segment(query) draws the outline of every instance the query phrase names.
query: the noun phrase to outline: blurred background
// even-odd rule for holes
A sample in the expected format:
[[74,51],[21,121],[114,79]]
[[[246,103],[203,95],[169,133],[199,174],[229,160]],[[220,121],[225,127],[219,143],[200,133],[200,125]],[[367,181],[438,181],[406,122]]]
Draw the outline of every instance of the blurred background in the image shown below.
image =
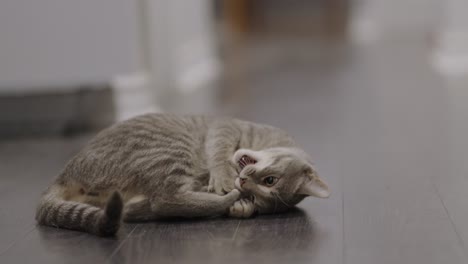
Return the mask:
[[[109,0],[0,0],[0,234],[0,263],[93,263],[116,259],[134,263],[153,263],[156,258],[164,263],[249,263],[253,259],[263,263],[468,263],[468,27],[468,0]],[[306,199],[298,205],[304,213],[243,221],[219,219],[208,222],[125,225],[125,233],[116,240],[101,240],[71,232],[37,227],[34,220],[34,209],[41,192],[70,158],[99,130],[111,124],[146,112],[197,113],[234,116],[277,126],[287,130],[315,161],[319,173],[329,184],[333,194],[329,200]]]
[[[263,80],[272,80],[279,74],[302,71],[308,75],[320,77],[308,89],[323,89],[325,80],[339,79],[351,64],[364,57],[379,60],[391,60],[406,53],[418,53],[417,59],[424,60],[433,68],[433,75],[464,75],[468,70],[468,18],[464,15],[468,8],[466,1],[456,0],[439,1],[435,0],[295,0],[291,1],[269,0],[195,0],[191,1],[151,0],[83,0],[79,1],[65,0],[5,0],[0,3],[0,136],[5,137],[56,135],[99,129],[117,121],[148,112],[206,113],[242,115],[242,109],[255,102],[250,98]],[[285,99],[295,80],[285,82],[282,88]],[[393,48],[399,49],[394,54],[382,55]],[[367,76],[378,81],[379,76]]]

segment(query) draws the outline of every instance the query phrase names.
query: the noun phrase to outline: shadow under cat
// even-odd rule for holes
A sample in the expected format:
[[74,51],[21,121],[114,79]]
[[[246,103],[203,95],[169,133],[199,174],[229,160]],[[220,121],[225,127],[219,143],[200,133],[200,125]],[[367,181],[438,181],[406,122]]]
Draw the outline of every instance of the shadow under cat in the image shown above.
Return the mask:
[[192,263],[248,263],[256,262],[262,263],[274,258],[285,262],[288,261],[310,263],[310,255],[314,255],[317,248],[315,239],[317,230],[314,221],[301,209],[295,208],[290,212],[284,214],[262,215],[252,219],[239,220],[235,219],[212,219],[201,221],[159,221],[154,223],[140,224],[121,248],[112,258],[112,262],[133,263],[151,263],[156,260],[161,263],[177,263],[184,260],[190,259]]
[[[133,225],[125,224],[117,238],[97,238],[89,234],[47,227],[38,227],[39,240],[44,244],[43,249],[55,259],[66,259],[68,263],[81,262],[87,259],[97,259],[105,260],[110,257],[111,263],[153,263],[157,261],[161,263],[168,263],[191,259],[193,263],[236,263],[257,261],[261,263],[272,259],[297,263],[310,263],[310,256],[314,255],[318,248],[316,237],[323,237],[312,218],[300,208],[294,208],[290,212],[282,214],[262,215],[252,219],[242,219],[218,218],[202,220],[174,220],[160,221],[142,224]],[[128,238],[123,240],[129,234]]]

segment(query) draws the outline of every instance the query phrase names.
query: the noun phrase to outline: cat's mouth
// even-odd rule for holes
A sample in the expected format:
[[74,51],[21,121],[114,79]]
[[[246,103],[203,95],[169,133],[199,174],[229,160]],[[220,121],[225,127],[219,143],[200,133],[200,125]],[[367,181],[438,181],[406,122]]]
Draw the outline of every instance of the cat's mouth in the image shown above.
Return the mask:
[[241,170],[248,165],[254,164],[257,163],[257,160],[247,155],[243,155],[238,161],[238,164],[241,169]]

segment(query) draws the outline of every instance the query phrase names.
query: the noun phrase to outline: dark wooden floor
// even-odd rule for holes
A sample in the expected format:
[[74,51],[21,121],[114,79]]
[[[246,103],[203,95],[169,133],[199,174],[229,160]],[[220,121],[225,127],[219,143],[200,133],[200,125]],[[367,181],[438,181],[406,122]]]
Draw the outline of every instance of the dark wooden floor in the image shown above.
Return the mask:
[[21,140],[0,143],[0,263],[181,263],[278,263],[381,264],[410,263],[415,264],[468,263],[468,93],[466,81],[439,77],[428,64],[429,52],[422,41],[406,39],[398,42],[328,51],[323,50],[317,58],[299,47],[285,51],[266,67],[262,67],[243,82],[244,89],[235,90],[238,115],[253,120],[272,124],[287,129],[314,158],[320,173],[328,181],[333,193],[329,200],[308,199],[301,203],[298,210],[287,214],[262,217],[246,220],[215,219],[199,221],[149,223],[125,226],[117,239],[103,239],[76,232],[36,226],[33,217],[37,196],[70,157],[88,138]]

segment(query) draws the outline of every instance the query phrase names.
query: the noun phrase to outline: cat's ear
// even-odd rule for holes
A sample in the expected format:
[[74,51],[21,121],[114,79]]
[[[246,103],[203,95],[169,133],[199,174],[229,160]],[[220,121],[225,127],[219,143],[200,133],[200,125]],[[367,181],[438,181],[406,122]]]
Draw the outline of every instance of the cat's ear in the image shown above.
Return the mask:
[[310,171],[306,171],[305,178],[304,182],[302,184],[299,188],[297,192],[299,194],[305,195],[308,196],[312,196],[322,198],[327,198],[331,195],[328,185],[321,179],[318,176],[313,170],[308,170]]

